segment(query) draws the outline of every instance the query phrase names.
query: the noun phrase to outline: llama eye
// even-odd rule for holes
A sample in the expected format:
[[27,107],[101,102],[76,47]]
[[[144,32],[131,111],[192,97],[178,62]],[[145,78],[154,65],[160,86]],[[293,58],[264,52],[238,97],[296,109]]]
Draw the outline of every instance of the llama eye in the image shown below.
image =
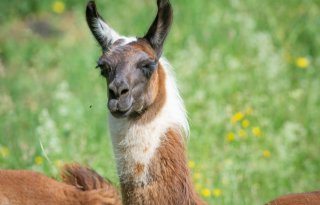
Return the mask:
[[108,77],[108,75],[111,69],[110,65],[105,62],[106,61],[100,60],[97,62],[96,68],[99,68],[100,70],[101,75],[105,77]]
[[106,64],[104,64],[101,69],[105,70],[110,71],[111,69],[110,65]]
[[144,64],[140,67],[142,71],[147,78],[150,78],[156,68],[156,64],[157,63],[154,62],[150,63]]
[[98,60],[97,64],[95,68],[99,68],[102,69],[103,65],[103,64],[102,60]]
[[110,66],[105,64],[106,65],[104,65],[101,67],[100,68],[101,75],[105,77],[108,77],[109,73],[111,69]]
[[105,69],[106,70],[110,70],[110,66],[107,62],[106,64],[106,61],[99,59],[101,60],[98,60],[96,67],[96,68],[100,68],[101,70]]

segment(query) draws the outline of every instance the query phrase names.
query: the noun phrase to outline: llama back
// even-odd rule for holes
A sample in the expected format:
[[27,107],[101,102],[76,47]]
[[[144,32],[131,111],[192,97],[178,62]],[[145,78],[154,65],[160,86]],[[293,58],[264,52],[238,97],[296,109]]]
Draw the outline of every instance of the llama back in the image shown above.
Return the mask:
[[266,204],[267,205],[319,205],[320,203],[320,191],[316,191],[312,192],[300,193],[294,194],[290,194],[281,196]]
[[[74,186],[69,185],[58,181],[46,176],[41,173],[29,170],[0,170],[0,204],[4,205],[72,205],[86,204],[89,205],[98,205],[97,200],[94,200],[93,203],[87,203],[93,200],[89,200],[89,195],[92,191],[83,191]],[[100,197],[100,201],[102,202],[105,199]],[[99,197],[95,197],[98,199]]]

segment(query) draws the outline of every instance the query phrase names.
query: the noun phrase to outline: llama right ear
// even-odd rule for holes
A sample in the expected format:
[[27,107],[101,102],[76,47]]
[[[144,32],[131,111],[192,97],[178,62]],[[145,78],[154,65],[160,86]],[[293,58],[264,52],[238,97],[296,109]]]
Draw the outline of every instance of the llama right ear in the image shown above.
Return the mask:
[[169,1],[170,0],[157,0],[158,11],[155,19],[149,29],[147,33],[144,37],[150,44],[153,49],[155,50],[157,58],[159,59],[161,57],[163,45],[166,38],[169,32],[172,22],[173,17],[173,13],[171,5]]
[[109,26],[107,24],[102,18],[99,14],[97,10],[96,5],[94,1],[89,1],[86,8],[86,17],[87,23],[92,33],[102,48],[103,51],[109,50],[108,49],[113,42],[120,38],[119,34],[116,32]]

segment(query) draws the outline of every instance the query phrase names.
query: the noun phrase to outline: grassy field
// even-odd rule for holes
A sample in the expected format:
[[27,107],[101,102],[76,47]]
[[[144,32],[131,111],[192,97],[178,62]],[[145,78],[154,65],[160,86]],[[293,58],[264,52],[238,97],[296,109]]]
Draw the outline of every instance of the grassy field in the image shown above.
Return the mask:
[[[235,0],[196,1],[172,0],[175,12],[174,25],[165,47],[165,54],[175,69],[177,79],[189,114],[191,134],[188,144],[189,163],[197,190],[210,204],[233,205],[261,204],[281,194],[320,189],[320,2],[316,0],[281,0],[277,1]],[[84,12],[86,1],[42,1],[38,0],[22,1],[0,2],[0,167],[7,169],[31,169],[40,171],[52,176],[58,176],[58,168],[63,163],[76,161],[91,166],[103,175],[118,184],[107,126],[107,105],[105,81],[94,67],[100,51],[86,26]],[[126,35],[142,36],[155,16],[155,2],[150,0],[96,0],[105,19],[120,32]]]

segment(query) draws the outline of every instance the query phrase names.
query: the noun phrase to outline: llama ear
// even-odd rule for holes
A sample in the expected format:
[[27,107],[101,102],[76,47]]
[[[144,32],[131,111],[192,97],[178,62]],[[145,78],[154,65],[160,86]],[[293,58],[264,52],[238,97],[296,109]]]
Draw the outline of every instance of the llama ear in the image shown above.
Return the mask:
[[173,13],[171,5],[169,1],[170,0],[157,0],[158,11],[156,17],[144,38],[145,39],[149,42],[151,46],[155,51],[158,59],[161,57],[163,45],[166,38],[169,32],[172,22],[173,17]]
[[108,50],[109,46],[118,39],[120,38],[119,34],[112,29],[111,27],[107,25],[99,14],[97,10],[96,5],[94,1],[89,1],[86,8],[86,17],[87,23],[92,33],[104,51]]

